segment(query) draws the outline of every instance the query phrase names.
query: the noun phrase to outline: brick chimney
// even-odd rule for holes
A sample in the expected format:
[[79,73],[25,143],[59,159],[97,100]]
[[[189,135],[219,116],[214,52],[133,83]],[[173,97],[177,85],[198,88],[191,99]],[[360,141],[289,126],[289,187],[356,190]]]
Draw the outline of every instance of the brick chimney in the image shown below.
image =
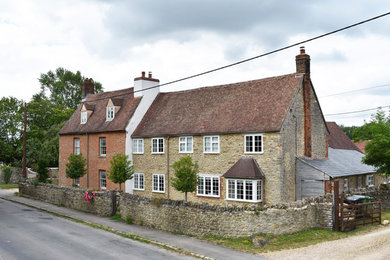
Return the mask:
[[159,93],[159,89],[158,84],[159,86],[159,80],[152,77],[152,72],[149,72],[147,77],[146,74],[143,70],[140,77],[134,78],[134,97],[141,97],[147,95],[155,96]]
[[303,90],[304,112],[304,154],[307,158],[312,156],[312,136],[311,131],[312,133],[311,106],[311,91],[310,68],[310,56],[305,53],[305,49],[302,45],[300,48],[300,54],[296,56],[296,74],[303,74]]
[[86,98],[86,96],[90,94],[94,94],[94,82],[92,78],[88,79],[89,78],[86,78],[83,83],[82,86],[82,99]]

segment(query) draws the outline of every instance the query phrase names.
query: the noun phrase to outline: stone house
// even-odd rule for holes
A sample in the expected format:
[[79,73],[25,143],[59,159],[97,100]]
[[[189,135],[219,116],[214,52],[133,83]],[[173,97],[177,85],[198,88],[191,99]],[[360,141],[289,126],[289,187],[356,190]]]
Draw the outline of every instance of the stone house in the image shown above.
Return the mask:
[[313,196],[320,196],[331,192],[331,182],[338,180],[339,182],[340,193],[347,192],[351,190],[367,187],[379,186],[382,182],[382,176],[375,174],[377,170],[373,167],[362,163],[362,159],[364,155],[360,150],[349,138],[335,122],[326,122],[330,133],[328,140],[329,147],[328,152],[328,159],[297,157],[297,172],[296,189],[297,199],[300,199]]
[[291,74],[251,81],[175,92],[160,93],[155,100],[132,135],[134,167],[134,194],[155,198],[184,199],[184,194],[175,190],[170,183],[174,174],[172,164],[183,156],[190,155],[199,165],[199,176],[196,191],[188,196],[188,201],[222,205],[242,203],[272,204],[296,200],[296,158],[300,157],[325,159],[327,155],[327,140],[328,130],[310,78],[310,58],[302,47],[300,54],[296,56],[296,72]]

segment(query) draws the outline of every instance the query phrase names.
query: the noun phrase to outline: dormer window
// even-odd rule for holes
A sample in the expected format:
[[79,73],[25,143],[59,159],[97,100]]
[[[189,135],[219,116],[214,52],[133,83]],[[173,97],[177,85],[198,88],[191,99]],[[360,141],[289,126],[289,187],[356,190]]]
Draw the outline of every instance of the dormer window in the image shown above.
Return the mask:
[[115,107],[113,106],[109,106],[108,108],[107,106],[106,113],[106,121],[112,121],[114,119],[115,115]]
[[87,122],[87,118],[88,114],[87,116],[87,111],[81,111],[81,124],[85,124]]

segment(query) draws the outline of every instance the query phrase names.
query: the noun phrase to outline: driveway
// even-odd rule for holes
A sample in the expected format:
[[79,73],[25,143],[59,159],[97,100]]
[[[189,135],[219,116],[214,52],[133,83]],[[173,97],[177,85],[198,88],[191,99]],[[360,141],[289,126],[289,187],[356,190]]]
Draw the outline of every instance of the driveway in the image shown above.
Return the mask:
[[390,259],[390,226],[381,227],[377,230],[364,234],[354,236],[338,240],[331,241],[309,246],[308,247],[261,254],[263,256],[269,259],[339,259],[360,259],[364,260],[371,259],[369,260],[378,259]]

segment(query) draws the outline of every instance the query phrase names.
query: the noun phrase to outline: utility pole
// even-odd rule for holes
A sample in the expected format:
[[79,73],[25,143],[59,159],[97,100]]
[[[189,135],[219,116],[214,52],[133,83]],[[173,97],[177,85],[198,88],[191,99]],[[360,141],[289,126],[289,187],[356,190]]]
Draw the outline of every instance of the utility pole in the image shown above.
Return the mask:
[[24,178],[27,179],[26,159],[26,137],[27,119],[27,104],[25,101],[24,106],[24,123],[23,140],[23,150],[22,169],[22,173]]

